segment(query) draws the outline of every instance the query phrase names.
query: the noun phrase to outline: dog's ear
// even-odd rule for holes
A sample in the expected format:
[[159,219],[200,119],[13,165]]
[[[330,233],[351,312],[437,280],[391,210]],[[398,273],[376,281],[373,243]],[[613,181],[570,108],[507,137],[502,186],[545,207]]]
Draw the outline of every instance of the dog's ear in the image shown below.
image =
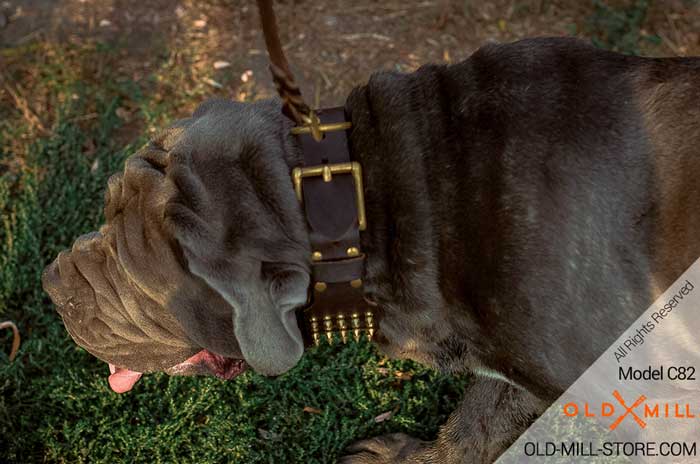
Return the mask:
[[277,105],[242,105],[216,103],[196,112],[193,120],[165,148],[169,153],[168,178],[177,193],[165,206],[165,219],[179,245],[190,272],[199,277],[222,297],[232,312],[234,332],[244,358],[259,373],[278,376],[295,365],[303,353],[303,343],[293,310],[306,302],[309,282],[309,246],[300,208],[294,194],[283,149],[280,145],[282,126]]
[[202,279],[221,296],[231,310],[235,337],[244,358],[256,372],[266,375],[279,375],[291,369],[300,359],[304,350],[302,337],[296,322],[295,309],[307,302],[309,274],[291,265],[281,264],[272,265],[274,271],[267,269],[268,265],[252,257],[237,256],[233,259],[207,259],[207,254],[200,254],[183,232],[179,237],[191,272]]

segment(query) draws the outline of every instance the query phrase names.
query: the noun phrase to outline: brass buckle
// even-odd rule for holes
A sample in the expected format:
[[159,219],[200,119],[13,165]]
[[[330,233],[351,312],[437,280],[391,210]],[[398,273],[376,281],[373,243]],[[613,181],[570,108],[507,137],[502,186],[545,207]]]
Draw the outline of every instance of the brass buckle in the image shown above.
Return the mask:
[[298,167],[293,169],[292,173],[292,177],[297,198],[300,202],[303,201],[302,190],[302,179],[306,177],[322,176],[325,182],[331,182],[333,174],[352,174],[355,185],[358,216],[358,226],[360,231],[366,230],[366,218],[361,165],[357,162],[349,162],[347,163],[328,164],[306,167]]

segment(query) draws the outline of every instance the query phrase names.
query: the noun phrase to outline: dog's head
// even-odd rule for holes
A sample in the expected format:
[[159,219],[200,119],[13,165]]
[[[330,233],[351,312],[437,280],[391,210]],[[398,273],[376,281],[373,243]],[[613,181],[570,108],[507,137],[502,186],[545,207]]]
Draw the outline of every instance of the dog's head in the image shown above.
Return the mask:
[[44,272],[42,280],[74,341],[111,366],[110,384],[116,391],[127,391],[142,372],[162,371],[179,375],[209,373],[228,379],[243,370],[245,363],[264,375],[279,375],[295,365],[303,353],[303,342],[295,317],[295,309],[306,302],[310,275],[308,237],[289,175],[297,155],[287,134],[289,129],[274,101],[246,104],[215,100],[203,104],[190,119],[180,121],[154,138],[149,144],[127,160],[123,173],[111,176],[105,196],[105,224],[97,231],[78,238],[71,250],[62,252]]

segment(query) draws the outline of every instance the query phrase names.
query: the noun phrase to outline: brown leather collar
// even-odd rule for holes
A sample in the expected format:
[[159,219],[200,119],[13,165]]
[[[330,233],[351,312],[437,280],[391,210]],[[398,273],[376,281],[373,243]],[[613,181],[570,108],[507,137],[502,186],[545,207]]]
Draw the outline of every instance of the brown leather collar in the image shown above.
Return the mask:
[[326,340],[330,343],[339,340],[344,343],[351,338],[359,341],[363,333],[372,338],[380,316],[376,307],[371,306],[364,298],[363,281],[366,257],[360,246],[360,233],[366,226],[361,166],[358,162],[352,161],[348,141],[347,119],[342,107],[319,110],[317,114],[322,127],[335,128],[323,131],[324,137],[317,142],[310,132],[296,131],[303,154],[303,166],[293,169],[293,179],[297,196],[302,203],[308,225],[312,254],[312,279],[310,293],[310,304],[297,313],[306,346]]
[[361,165],[352,161],[346,132],[351,126],[342,107],[313,111],[304,101],[287,62],[281,43],[271,0],[257,0],[260,17],[274,83],[282,100],[282,112],[295,123],[292,133],[297,136],[303,152],[303,166],[293,169],[293,179],[298,198],[302,201],[308,225],[312,250],[312,277],[309,306],[296,313],[306,346],[320,343],[322,339],[347,341],[349,337],[359,340],[364,332],[371,339],[380,315],[375,307],[364,299],[363,280],[365,257],[360,246],[360,233],[365,227]]

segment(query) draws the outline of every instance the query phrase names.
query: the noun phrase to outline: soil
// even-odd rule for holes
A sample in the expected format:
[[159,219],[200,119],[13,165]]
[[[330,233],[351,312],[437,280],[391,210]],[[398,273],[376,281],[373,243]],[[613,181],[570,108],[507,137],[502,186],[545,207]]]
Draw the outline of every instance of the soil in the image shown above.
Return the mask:
[[[340,105],[351,88],[366,81],[372,72],[382,69],[409,71],[424,63],[444,63],[463,59],[484,43],[510,41],[533,35],[588,35],[588,22],[595,13],[593,2],[532,0],[456,1],[436,0],[398,1],[355,0],[299,1],[276,1],[275,6],[286,52],[307,100],[315,106]],[[183,63],[196,79],[215,89],[223,88],[235,98],[244,100],[269,96],[274,92],[268,73],[265,53],[254,2],[215,0],[202,1],[130,0],[12,0],[1,3],[0,48],[16,47],[37,40],[73,43],[101,43],[118,45],[122,52],[117,71],[138,78],[149,75],[162,64],[162,53],[170,53],[177,64],[178,55],[189,57]],[[642,52],[655,55],[700,55],[700,4],[678,0],[658,2],[650,8],[640,34],[656,34],[662,41]],[[609,2],[616,6],[634,2]]]

